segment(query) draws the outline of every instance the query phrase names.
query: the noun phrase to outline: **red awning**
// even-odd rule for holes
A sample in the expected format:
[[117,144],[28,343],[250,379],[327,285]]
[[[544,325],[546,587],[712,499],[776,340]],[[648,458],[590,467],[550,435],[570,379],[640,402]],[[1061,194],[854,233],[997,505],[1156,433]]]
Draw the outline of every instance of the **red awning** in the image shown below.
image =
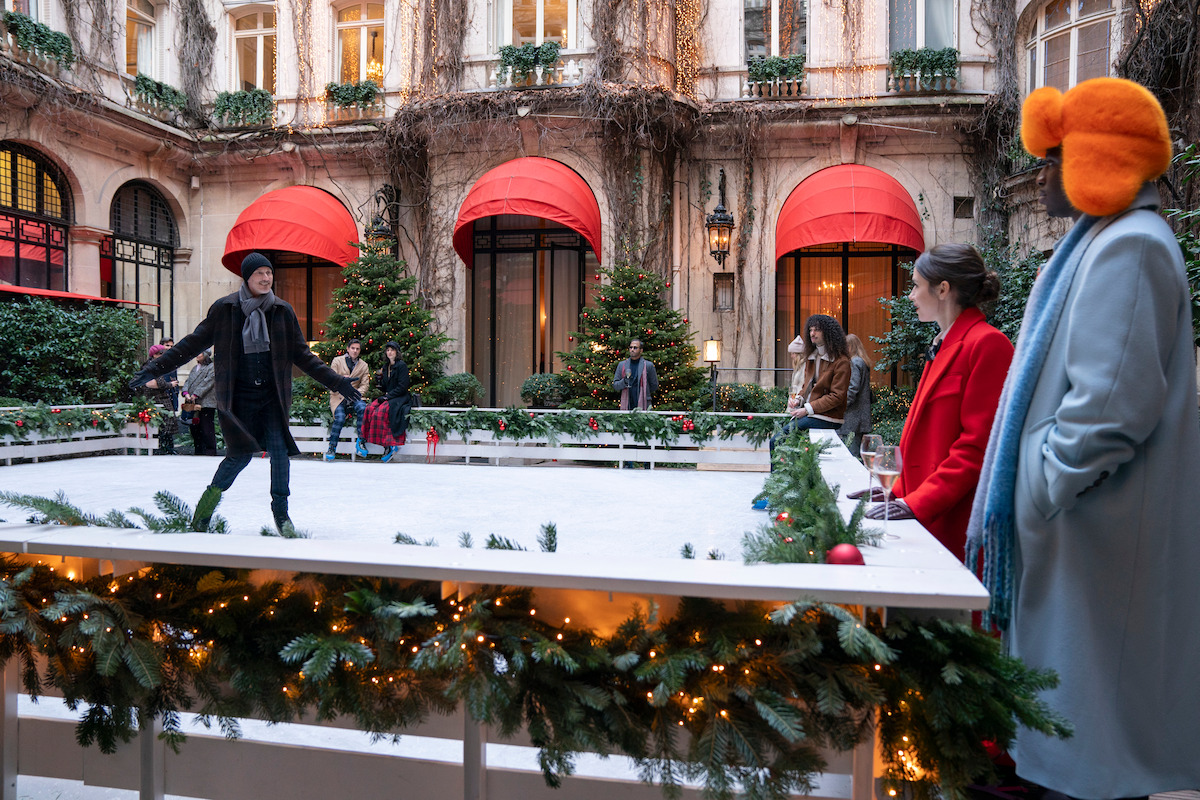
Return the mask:
[[134,305],[157,307],[158,304],[137,302],[136,301],[85,295],[61,291],[10,285],[0,285],[0,291],[9,293],[77,301],[89,301],[119,303],[126,303]]
[[779,214],[776,227],[776,260],[795,250],[813,245],[848,242],[868,242],[898,245],[924,251],[923,227],[915,203],[898,181],[880,170],[860,165],[840,165],[821,170],[800,183],[787,198]]
[[246,254],[256,250],[277,250],[305,254],[328,261],[343,267],[358,256],[358,250],[349,243],[360,241],[354,220],[345,207],[332,195],[324,190],[308,186],[293,186],[269,192],[255,201],[240,214],[228,236],[222,263],[229,270],[240,275],[240,265]]
[[461,206],[453,236],[453,247],[468,268],[473,267],[473,222],[490,216],[508,214],[532,216],[560,223],[582,235],[599,258],[601,225],[600,211],[594,195],[587,183],[574,171],[561,163],[541,157],[526,157],[510,161],[485,173],[474,185]]

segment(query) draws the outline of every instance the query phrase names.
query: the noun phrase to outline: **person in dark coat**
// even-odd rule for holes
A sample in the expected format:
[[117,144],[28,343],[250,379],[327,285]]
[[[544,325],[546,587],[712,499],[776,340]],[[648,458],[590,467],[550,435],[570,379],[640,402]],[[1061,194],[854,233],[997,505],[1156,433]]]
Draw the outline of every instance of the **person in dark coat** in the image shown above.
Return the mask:
[[[376,383],[382,395],[366,411],[363,429],[363,440],[384,446],[383,462],[389,462],[405,442],[409,416],[412,406],[409,371],[405,362],[401,359],[399,344],[390,340],[385,347],[386,360],[384,366],[376,375]],[[358,450],[359,455],[366,455],[365,448]]]
[[214,348],[215,390],[218,413],[226,445],[226,454],[198,505],[192,528],[206,531],[216,499],[229,488],[254,455],[265,450],[271,457],[271,506],[275,522],[281,533],[292,524],[288,516],[290,471],[289,456],[300,454],[288,427],[292,396],[292,366],[298,367],[316,381],[352,400],[361,396],[350,380],[338,375],[310,351],[292,306],[273,295],[273,268],[267,257],[252,251],[240,265],[244,283],[239,290],[216,301],[194,331],[161,356],[146,365],[135,375],[130,385],[135,388],[177,368],[210,347]]
[[[161,416],[158,428],[159,453],[166,455],[177,455],[174,444],[175,438],[178,432],[179,422],[173,411],[172,402],[178,383],[173,372],[162,376],[160,380],[150,382],[142,388],[147,398],[161,407]],[[149,357],[143,368],[168,348],[161,345],[152,345],[149,350]]]

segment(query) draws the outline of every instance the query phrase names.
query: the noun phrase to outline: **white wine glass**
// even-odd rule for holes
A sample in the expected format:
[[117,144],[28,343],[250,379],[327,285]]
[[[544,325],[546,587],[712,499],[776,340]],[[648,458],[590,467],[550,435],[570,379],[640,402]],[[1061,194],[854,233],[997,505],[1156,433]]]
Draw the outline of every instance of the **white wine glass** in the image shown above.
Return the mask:
[[860,456],[864,465],[868,471],[868,476],[867,499],[869,503],[872,499],[871,497],[872,485],[872,472],[874,459],[879,448],[883,443],[882,436],[875,434],[866,434],[862,436],[860,451]]
[[895,483],[900,477],[902,466],[902,459],[899,447],[894,445],[882,445],[877,449],[873,462],[873,471],[884,492],[885,516],[884,534],[885,538],[899,538],[893,535],[888,534],[888,525],[891,495],[891,491]]

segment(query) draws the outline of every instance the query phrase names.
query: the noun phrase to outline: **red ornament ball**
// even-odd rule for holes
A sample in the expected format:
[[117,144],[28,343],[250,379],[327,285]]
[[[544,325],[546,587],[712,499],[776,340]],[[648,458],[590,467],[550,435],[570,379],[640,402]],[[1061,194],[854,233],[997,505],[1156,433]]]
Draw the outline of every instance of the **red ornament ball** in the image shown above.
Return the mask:
[[626,298],[622,295],[620,295],[618,299],[620,300],[618,301],[624,301],[625,299]]
[[664,285],[668,288],[670,288],[671,284],[669,281]]
[[15,425],[18,427],[23,427],[24,425],[24,421],[19,419],[15,421]]
[[645,275],[643,274],[639,274],[638,277],[640,279],[644,279],[645,277]]
[[51,410],[53,414],[60,414],[62,409],[58,408],[52,408],[52,410]]
[[835,546],[826,552],[826,563],[831,564],[854,565],[866,565],[861,551],[855,545],[844,543]]
[[378,285],[378,290],[382,291],[384,289],[384,285],[382,283]]

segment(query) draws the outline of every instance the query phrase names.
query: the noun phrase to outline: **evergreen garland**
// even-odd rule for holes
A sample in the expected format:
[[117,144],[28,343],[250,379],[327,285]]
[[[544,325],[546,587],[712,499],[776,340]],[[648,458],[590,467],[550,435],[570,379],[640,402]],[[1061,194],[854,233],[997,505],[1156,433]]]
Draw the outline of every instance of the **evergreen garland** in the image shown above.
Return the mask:
[[[778,606],[683,597],[674,618],[659,622],[655,608],[636,610],[607,638],[580,624],[539,617],[532,588],[492,586],[442,601],[438,584],[326,575],[296,575],[290,582],[256,582],[250,572],[157,564],[127,576],[71,581],[50,566],[0,559],[0,663],[17,657],[25,690],[36,698],[50,685],[61,692],[69,707],[88,706],[76,728],[80,744],[111,752],[149,719],[159,718],[169,745],[181,745],[180,712],[216,718],[227,736],[237,736],[239,716],[291,722],[310,712],[322,720],[349,715],[363,731],[386,736],[461,705],[472,719],[495,726],[504,737],[527,730],[548,785],[559,786],[579,751],[626,754],[637,762],[644,780],[656,782],[671,796],[685,778],[702,779],[707,798],[776,798],[811,789],[826,750],[848,751],[864,739],[880,710],[878,729],[888,788],[959,800],[969,784],[991,776],[984,740],[1007,747],[1019,724],[1050,735],[1067,736],[1071,730],[1036,695],[1058,683],[1052,672],[1031,669],[1004,653],[998,641],[968,625],[895,616],[886,626],[877,615],[804,600]],[[767,493],[796,507],[822,533],[818,514],[841,515],[815,492],[818,450],[799,437],[781,447],[781,472],[810,489],[781,487],[772,477]],[[64,500],[0,494],[0,502],[38,510],[46,521],[128,527],[124,515],[88,516]],[[189,519],[187,506],[165,492],[155,498],[165,515],[157,530],[180,529],[170,521]],[[557,547],[552,524],[538,538],[543,551]],[[489,536],[488,547],[510,550],[520,544]]]
[[120,432],[129,424],[156,426],[162,415],[162,409],[144,397],[137,397],[130,403],[118,403],[104,408],[64,408],[39,402],[33,405],[0,410],[0,437],[11,437],[15,441],[27,441],[32,434],[40,438],[67,437],[87,431]]
[[827,551],[839,544],[876,545],[881,537],[877,531],[863,529],[866,500],[860,502],[847,522],[837,507],[839,487],[827,485],[821,475],[818,458],[829,446],[827,442],[811,443],[807,431],[794,431],[775,447],[774,468],[757,498],[766,498],[773,513],[772,519],[756,531],[746,533],[741,541],[745,563],[825,563]]
[[565,404],[579,408],[611,409],[618,407],[620,394],[612,386],[617,364],[628,356],[628,346],[633,339],[640,339],[644,346],[644,356],[655,365],[660,387],[651,400],[655,407],[666,409],[686,409],[698,398],[707,372],[696,365],[698,354],[688,322],[681,312],[670,309],[664,299],[668,286],[659,276],[627,259],[616,262],[612,269],[600,269],[595,279],[605,281],[593,290],[591,300],[580,316],[579,330],[570,334],[576,344],[571,351],[558,353],[567,370],[562,375],[572,395]]

